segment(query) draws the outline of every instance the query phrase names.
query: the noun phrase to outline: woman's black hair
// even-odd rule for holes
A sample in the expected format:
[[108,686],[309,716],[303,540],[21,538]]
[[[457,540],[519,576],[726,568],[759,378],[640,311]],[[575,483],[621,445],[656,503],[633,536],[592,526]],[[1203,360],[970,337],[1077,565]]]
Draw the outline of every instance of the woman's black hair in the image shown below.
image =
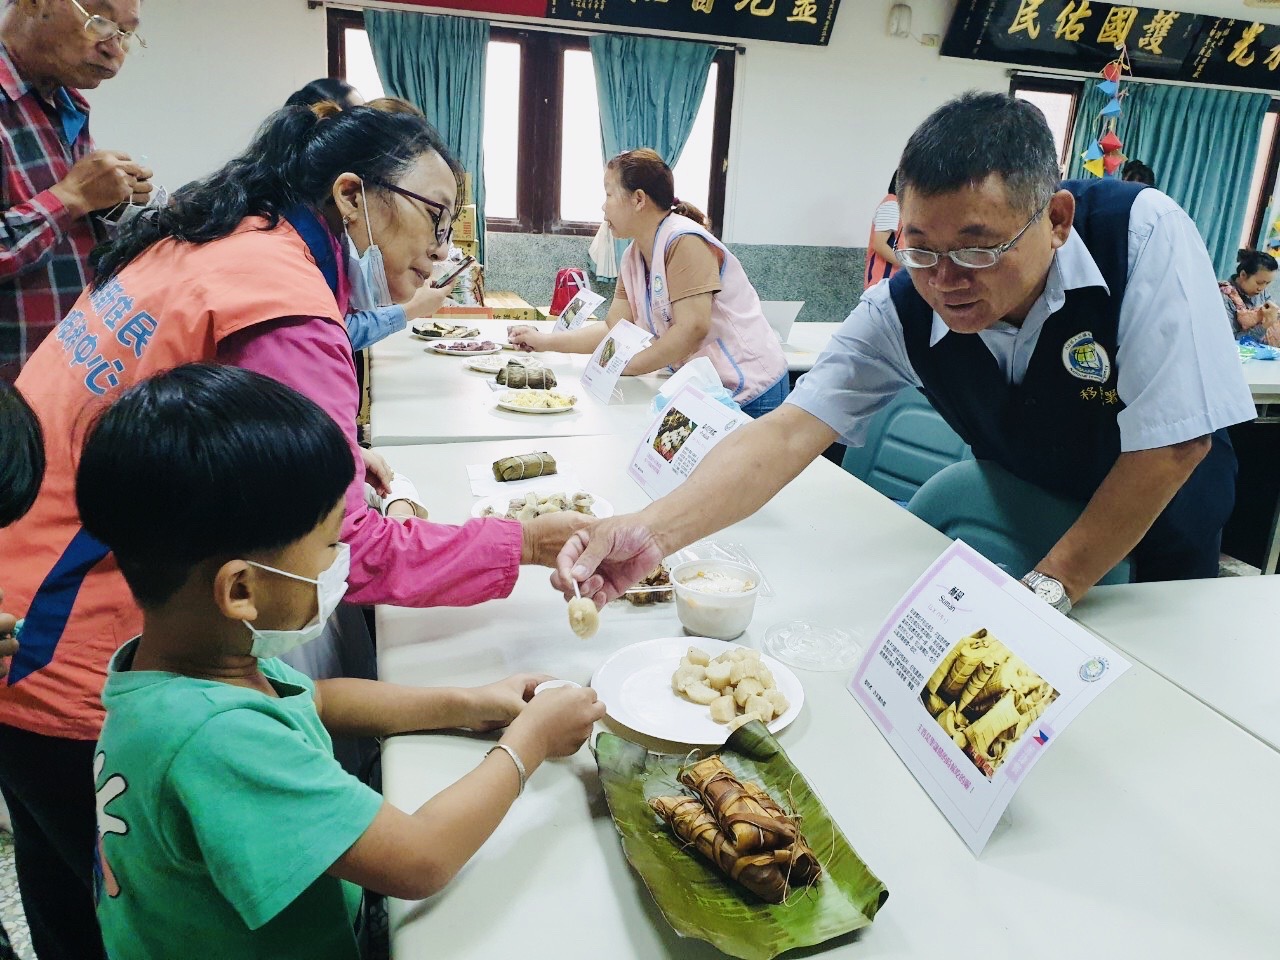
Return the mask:
[[277,381],[237,367],[190,363],[144,381],[127,390],[97,421],[85,442],[77,472],[76,499],[83,527],[113,551],[121,571],[141,607],[156,606],[170,598],[200,562],[283,548],[310,533],[341,501],[356,472],[352,452],[337,423],[315,403]]
[[38,418],[19,392],[5,382],[0,381],[0,437],[3,441],[3,454],[0,458],[0,527],[5,527],[18,520],[28,512],[35,500],[45,472],[42,430]]
[[1265,252],[1252,249],[1239,249],[1237,256],[1236,275],[1244,274],[1248,276],[1252,276],[1261,270],[1276,271],[1279,265],[1274,257]]
[[113,242],[104,246],[97,260],[93,289],[100,288],[146,249],[167,237],[199,245],[231,234],[247,216],[266,217],[269,229],[274,228],[285,210],[300,204],[319,209],[332,202],[331,190],[339,175],[349,171],[364,179],[368,195],[390,195],[374,182],[380,179],[394,184],[422,154],[436,153],[449,165],[459,186],[455,206],[462,196],[462,169],[432,125],[411,104],[389,98],[344,110],[322,103],[314,108],[287,106],[266,119],[248,150],[216,172],[177,191],[168,207],[150,208],[121,228]]
[[336,78],[327,77],[313,80],[289,96],[285,102],[285,106],[304,106],[309,107],[324,101],[331,101],[346,109],[354,105],[350,99],[352,95],[360,96],[355,87],[343,80]]

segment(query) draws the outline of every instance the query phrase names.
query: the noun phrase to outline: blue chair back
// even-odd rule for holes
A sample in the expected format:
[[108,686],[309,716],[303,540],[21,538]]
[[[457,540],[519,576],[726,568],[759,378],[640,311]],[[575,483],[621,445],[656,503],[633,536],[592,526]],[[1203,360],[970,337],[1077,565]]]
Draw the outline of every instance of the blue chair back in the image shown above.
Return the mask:
[[923,483],[947,465],[972,456],[969,448],[934,409],[918,389],[901,390],[891,403],[873,417],[868,429],[867,442],[861,447],[850,447],[843,458],[842,467],[890,499],[906,503]]
[[[1047,492],[1013,475],[993,462],[969,460],[943,468],[919,488],[906,506],[911,512],[953,539],[960,539],[1018,579],[1033,568],[1081,514],[1085,505]],[[1128,583],[1131,578],[1131,564],[1127,558],[1100,579],[1101,584]]]

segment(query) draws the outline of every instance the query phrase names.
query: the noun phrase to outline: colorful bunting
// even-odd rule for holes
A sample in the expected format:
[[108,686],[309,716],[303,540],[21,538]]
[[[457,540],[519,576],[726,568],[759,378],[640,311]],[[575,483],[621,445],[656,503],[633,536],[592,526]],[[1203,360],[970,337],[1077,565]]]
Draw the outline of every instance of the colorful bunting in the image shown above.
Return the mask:
[[1106,64],[1101,71],[1103,79],[1097,85],[1097,89],[1105,96],[1109,98],[1099,114],[1100,135],[1082,155],[1084,170],[1097,177],[1116,176],[1126,158],[1121,152],[1123,144],[1116,132],[1118,119],[1122,112],[1122,100],[1125,95],[1120,89],[1120,82],[1124,74],[1132,72],[1125,47],[1120,45],[1117,58]]
[[1095,176],[1100,177],[1104,176],[1104,159],[1088,160],[1083,164],[1084,169]]
[[1110,153],[1118,151],[1122,148],[1123,144],[1114,131],[1110,130],[1096,142],[1103,153]]
[[1109,176],[1114,175],[1126,158],[1118,152],[1111,153],[1104,157],[1102,162],[1105,173]]
[[1098,141],[1095,141],[1086,151],[1082,156],[1084,160],[1089,161],[1103,158],[1104,152]]
[[1114,97],[1117,93],[1120,86],[1117,82],[1109,80],[1105,80],[1097,84],[1097,89],[1107,96]]

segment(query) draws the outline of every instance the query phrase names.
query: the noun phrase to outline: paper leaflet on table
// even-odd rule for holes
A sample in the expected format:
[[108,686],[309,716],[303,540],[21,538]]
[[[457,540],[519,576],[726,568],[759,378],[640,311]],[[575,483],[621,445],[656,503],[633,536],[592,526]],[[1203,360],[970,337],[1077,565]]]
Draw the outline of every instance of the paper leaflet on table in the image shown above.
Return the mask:
[[577,292],[557,317],[551,332],[567,332],[581,327],[598,306],[602,304],[605,298],[586,287]]
[[603,403],[608,404],[613,398],[615,388],[628,362],[652,342],[654,336],[626,320],[617,323],[609,332],[588,361],[580,379],[585,391]]
[[631,459],[627,473],[651,499],[655,499],[678,487],[713,447],[732,431],[751,419],[739,410],[725,406],[692,382],[686,382],[649,423]]
[[973,852],[980,853],[1026,774],[1080,711],[1130,666],[1126,659],[959,540],[941,555],[898,603],[862,659],[848,687],[899,756]]

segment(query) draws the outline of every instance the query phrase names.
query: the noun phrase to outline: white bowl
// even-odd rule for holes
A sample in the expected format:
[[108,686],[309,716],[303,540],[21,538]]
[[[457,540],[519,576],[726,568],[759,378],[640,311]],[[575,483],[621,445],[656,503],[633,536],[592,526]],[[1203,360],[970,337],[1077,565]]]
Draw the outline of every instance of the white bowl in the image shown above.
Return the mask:
[[[758,572],[749,566],[725,560],[691,560],[678,565],[670,573],[678,617],[689,634],[724,640],[734,639],[744,632],[752,619],[756,597],[760,588],[761,578]],[[697,580],[705,578],[709,585],[714,584],[723,588],[704,590],[696,585]],[[752,586],[744,589],[732,589],[733,580]]]
[[534,696],[548,690],[560,688],[579,688],[581,685],[573,681],[564,679],[554,679],[539,683],[534,690]]

